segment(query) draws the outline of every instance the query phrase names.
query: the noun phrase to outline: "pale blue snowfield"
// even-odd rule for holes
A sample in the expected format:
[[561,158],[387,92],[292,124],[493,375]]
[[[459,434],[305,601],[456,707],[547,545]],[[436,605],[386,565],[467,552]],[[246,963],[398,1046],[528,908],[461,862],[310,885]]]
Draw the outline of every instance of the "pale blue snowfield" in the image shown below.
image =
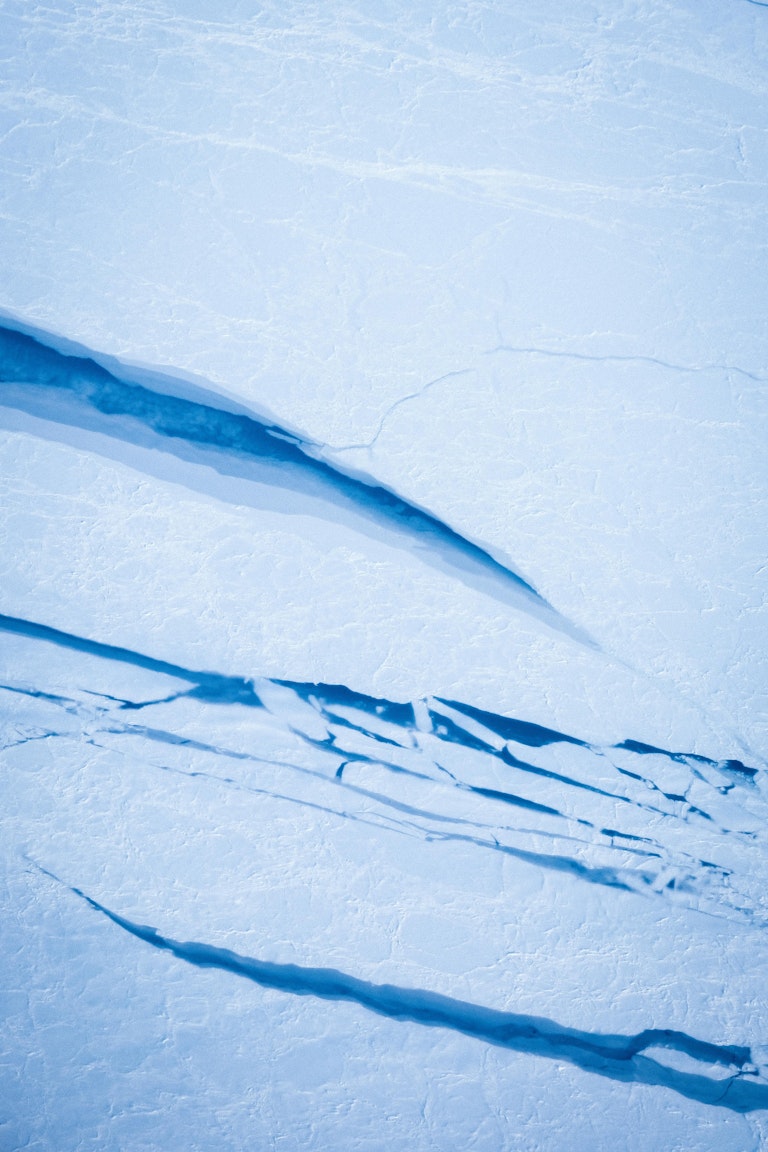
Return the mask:
[[749,1152],[768,1143],[768,873],[765,594],[768,168],[768,5],[752,0],[265,3],[0,2],[0,309],[2,872],[0,1149],[4,1152],[295,1152]]

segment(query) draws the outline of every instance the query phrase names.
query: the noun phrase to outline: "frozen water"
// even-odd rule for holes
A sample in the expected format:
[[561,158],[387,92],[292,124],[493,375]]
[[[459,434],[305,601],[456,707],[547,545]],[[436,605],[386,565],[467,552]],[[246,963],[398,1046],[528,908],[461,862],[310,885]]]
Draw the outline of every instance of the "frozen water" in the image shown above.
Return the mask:
[[28,4],[2,0],[0,107],[0,516],[0,744],[3,775],[0,1146],[4,1150],[305,1149],[745,1152],[768,1141],[765,521],[768,346],[764,298],[768,155],[768,13],[758,0],[366,4]]

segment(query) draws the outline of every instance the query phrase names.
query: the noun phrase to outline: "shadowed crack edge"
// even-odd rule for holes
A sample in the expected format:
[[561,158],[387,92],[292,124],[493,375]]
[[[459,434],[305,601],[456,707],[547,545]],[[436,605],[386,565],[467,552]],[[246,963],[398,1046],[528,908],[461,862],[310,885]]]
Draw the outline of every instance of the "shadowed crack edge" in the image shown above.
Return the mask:
[[[261,708],[265,707],[252,681],[246,678],[208,671],[191,669],[129,649],[93,640],[24,618],[0,614],[0,630],[84,653],[98,658],[127,664],[191,683],[196,686],[189,694],[199,699],[219,703],[234,703]],[[339,723],[333,705],[344,704],[374,714],[381,708],[383,717],[400,726],[413,726],[413,705],[369,696],[342,685],[274,679],[266,682],[290,689],[306,702],[316,697],[321,712]],[[456,701],[433,698],[479,722],[504,739],[513,739],[534,747],[552,743],[564,743],[594,750],[594,746],[575,737],[525,721],[496,714]],[[758,772],[737,760],[718,761],[708,757],[689,753],[673,752],[627,739],[614,747],[641,755],[648,751],[675,760],[694,760],[714,766],[725,765],[727,771],[751,780]],[[534,768],[508,753],[499,752],[485,744],[484,749],[499,755],[514,767]],[[645,781],[643,776],[618,769],[623,774]],[[561,777],[563,783],[574,783],[569,778]]]
[[[128,934],[195,967],[226,971],[264,987],[290,994],[351,1002],[388,1019],[431,1027],[444,1028],[499,1047],[534,1056],[562,1060],[608,1079],[667,1088],[688,1099],[740,1113],[768,1109],[768,1085],[744,1078],[755,1073],[750,1047],[730,1046],[703,1041],[676,1029],[648,1028],[632,1036],[592,1033],[565,1027],[549,1019],[500,1011],[426,990],[369,982],[336,969],[308,967],[264,961],[195,941],[179,941],[164,936],[154,927],[137,924],[109,909],[28,857],[28,863]],[[641,1054],[647,1049],[673,1050],[693,1059],[738,1069],[731,1077],[719,1078],[677,1070]]]
[[[134,710],[183,697],[192,697],[210,703],[272,709],[255,690],[269,684],[292,690],[306,703],[312,703],[323,719],[334,720],[334,709],[342,704],[376,716],[385,716],[398,726],[412,729],[416,722],[413,706],[357,693],[345,686],[280,680],[249,680],[219,673],[193,670],[127,649],[90,640],[24,619],[0,614],[0,630],[78,651],[102,659],[126,663],[193,683],[194,688],[140,704],[116,699],[120,709]],[[495,833],[488,839],[439,827],[419,828],[426,839],[469,844],[586,882],[639,895],[658,894],[655,873],[604,864],[588,864],[574,856],[556,852],[546,853],[499,841]],[[334,783],[400,812],[441,824],[469,824],[492,833],[493,826],[461,819],[408,804],[340,777],[338,769],[333,777]],[[178,745],[236,759],[262,759],[218,747],[160,729],[122,723],[103,731]],[[338,746],[336,734],[320,740],[289,724],[289,730],[309,746],[344,760],[344,765],[355,762],[376,764],[410,776],[428,778],[380,757]],[[506,791],[474,785],[448,775],[461,790],[515,807],[542,812],[558,819],[575,819],[577,823],[594,829],[592,822]],[[535,734],[537,744],[543,733],[548,742],[563,741],[593,749],[589,744],[563,733],[465,706],[472,718],[482,716],[494,731],[509,724]],[[483,750],[514,768],[551,778],[567,786],[588,787],[575,779],[537,768],[482,742]],[[65,699],[28,687],[3,685],[8,690],[65,704]],[[616,798],[671,818],[672,814],[617,794]],[[682,867],[709,868],[722,872],[717,865],[695,859]],[[659,790],[648,778],[619,768],[619,772]],[[729,909],[745,916],[752,924],[753,911],[738,904]],[[673,885],[681,890],[690,882],[688,871]],[[603,834],[622,838],[622,831],[604,829]],[[307,771],[296,764],[284,764],[297,772]],[[696,756],[694,760],[715,764],[706,757]],[[614,796],[590,785],[587,790]],[[465,707],[451,700],[452,707]],[[656,852],[642,854],[657,858]],[[364,733],[365,728],[349,725]],[[676,758],[686,755],[665,753]],[[474,747],[474,738],[466,746]]]
[[[186,459],[186,449],[214,451],[215,456],[206,462],[223,474],[229,472],[225,461],[230,456],[267,470],[267,484],[327,500],[330,505],[353,512],[359,521],[370,521],[375,532],[393,536],[399,547],[415,548],[423,561],[535,618],[586,647],[599,651],[599,644],[563,616],[502,557],[496,558],[492,549],[465,536],[425,508],[406,499],[368,474],[338,467],[323,456],[323,447],[274,423],[268,423],[240,406],[235,413],[221,394],[190,385],[185,391],[179,380],[159,372],[139,374],[142,383],[131,377],[137,375],[108,357],[109,367],[87,348],[68,344],[67,351],[58,350],[56,339],[49,334],[9,320],[0,313],[0,383],[11,387],[3,402],[13,408],[53,419],[55,423],[96,430],[88,413],[103,419],[99,429],[115,440],[137,443],[148,433],[157,449]],[[69,397],[69,407],[50,415],[45,406],[45,393]]]

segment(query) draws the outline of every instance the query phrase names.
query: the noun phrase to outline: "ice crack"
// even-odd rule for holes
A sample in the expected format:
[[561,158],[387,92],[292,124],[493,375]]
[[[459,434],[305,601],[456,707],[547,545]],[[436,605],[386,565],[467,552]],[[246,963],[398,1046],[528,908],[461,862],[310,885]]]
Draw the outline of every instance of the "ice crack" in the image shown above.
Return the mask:
[[[632,1036],[591,1032],[570,1028],[545,1018],[501,1011],[427,990],[369,982],[337,969],[269,962],[197,941],[180,941],[165,936],[152,926],[138,924],[109,909],[76,887],[65,885],[57,876],[33,862],[36,868],[131,936],[194,967],[225,971],[263,987],[294,995],[355,1003],[367,1011],[401,1022],[446,1029],[486,1043],[535,1056],[566,1061],[586,1071],[619,1081],[667,1088],[689,1099],[741,1113],[768,1108],[768,1085],[744,1077],[753,1071],[750,1048],[706,1042],[676,1029],[648,1028]],[[715,1064],[735,1070],[723,1089],[723,1078],[700,1073],[682,1072],[642,1054],[652,1048],[668,1049],[709,1065]]]

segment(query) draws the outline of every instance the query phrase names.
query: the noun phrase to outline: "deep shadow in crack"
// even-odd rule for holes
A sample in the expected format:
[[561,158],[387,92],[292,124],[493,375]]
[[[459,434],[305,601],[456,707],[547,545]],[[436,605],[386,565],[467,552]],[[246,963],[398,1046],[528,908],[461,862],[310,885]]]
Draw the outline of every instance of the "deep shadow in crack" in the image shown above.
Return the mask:
[[[408,733],[417,729],[412,705],[403,705],[353,692],[344,686],[315,683],[300,683],[281,680],[272,682],[292,690],[329,722],[357,731],[379,742],[397,745],[398,741],[389,739],[361,725],[356,725],[338,711],[339,705],[358,710],[396,725]],[[498,748],[470,732],[433,707],[428,707],[428,713],[437,739],[494,757],[517,771],[552,781],[666,817],[672,815],[664,809],[522,760],[512,754],[507,747]],[[535,748],[555,743],[571,744],[595,752],[593,746],[574,737],[524,721],[504,717],[467,705],[434,697],[436,701],[475,721],[503,739],[514,739],[509,733],[515,733],[519,741]],[[691,813],[711,821],[710,815],[688,802],[684,796],[666,792],[646,777],[617,768],[617,772],[642,782],[670,801],[684,803]],[[531,802],[503,792],[496,792],[496,798],[525,807],[539,807]],[[318,747],[334,745],[336,738],[331,735],[323,741],[314,741],[305,733],[303,738]],[[469,791],[477,791],[453,777],[456,786]],[[386,767],[401,772],[405,770],[382,760]],[[669,753],[670,757],[686,762],[684,755]],[[713,764],[717,763],[702,757],[692,757]],[[578,823],[594,826],[581,818]],[[564,813],[548,810],[560,817]],[[629,747],[633,742],[629,741],[621,747]]]
[[179,382],[174,380],[165,391],[161,374],[155,373],[156,390],[111,372],[90,356],[65,354],[27,333],[0,325],[0,375],[6,405],[67,425],[100,432],[116,441],[148,446],[195,463],[204,463],[221,474],[243,475],[244,463],[252,470],[244,476],[260,483],[319,499],[343,514],[351,514],[357,526],[416,552],[423,561],[517,609],[535,617],[580,643],[597,650],[595,642],[561,615],[511,567],[431,513],[361,473],[346,472],[322,459],[317,445],[252,415],[227,409],[222,398],[210,391],[207,404],[200,401],[204,390],[194,389],[194,399],[178,394]]
[[[524,761],[512,754],[506,746],[499,749],[468,733],[459,725],[435,709],[428,710],[436,725],[435,734],[441,739],[471,749],[476,749],[497,758],[517,771],[558,782],[570,787],[608,798],[614,801],[667,817],[672,815],[663,809],[580,780]],[[529,742],[529,746],[563,742],[580,746],[594,752],[600,751],[585,742],[525,722],[499,717],[467,705],[446,702],[450,707],[475,719],[480,716],[486,717],[488,729],[499,735],[508,730],[532,728],[536,730],[536,745]],[[648,777],[614,766],[617,773],[641,782],[671,802],[685,805],[689,813],[697,815],[711,822],[712,818],[708,813],[692,804],[682,794],[666,792]],[[672,758],[687,763],[683,754],[667,754]],[[620,747],[628,747],[634,742],[628,741]],[[540,737],[538,733],[547,734],[547,738]],[[703,761],[704,757],[695,757]]]
[[591,747],[586,742],[569,735],[528,722],[495,714],[461,702],[436,697],[440,702],[457,711],[463,713],[505,740],[512,741],[536,748],[560,742],[572,744],[582,747]]
[[[251,681],[241,677],[191,669],[120,647],[101,643],[21,618],[0,614],[0,630],[42,641],[104,659],[125,663],[194,684],[194,688],[185,694],[208,703],[265,707]],[[410,735],[416,730],[413,704],[395,702],[358,693],[343,685],[275,680],[269,682],[292,691],[327,719],[387,744],[397,743],[361,725],[356,725],[337,712],[339,707],[353,708],[384,721]],[[431,715],[446,729],[437,738],[492,755],[512,768],[666,816],[671,815],[663,810],[565,775],[520,760],[506,748],[498,749],[467,732],[441,714],[430,710]],[[596,751],[592,746],[577,738],[516,719],[505,717],[454,701],[444,701],[448,707],[469,717],[503,739],[515,739],[506,733],[523,735],[530,746],[562,742]],[[719,768],[726,767],[730,774],[749,781],[757,772],[734,760],[718,762],[705,757],[669,752],[629,740],[615,747],[640,755],[653,752],[684,762],[691,758]],[[691,812],[712,823],[710,814],[688,802],[684,795],[664,791],[649,777],[615,765],[618,774],[642,783],[668,800],[685,804]],[[332,734],[320,741],[297,729],[291,729],[310,745],[346,755]],[[421,775],[376,758],[394,771],[408,771],[412,775]],[[142,707],[127,700],[120,707],[127,709]],[[370,757],[350,753],[351,758],[372,761]]]
[[[656,878],[654,874],[637,870],[587,865],[572,857],[554,853],[537,852],[502,843],[497,837],[497,833],[521,831],[513,828],[493,826],[457,816],[450,816],[405,803],[383,793],[342,780],[342,770],[353,760],[368,760],[362,756],[348,758],[332,776],[289,762],[273,760],[210,745],[165,731],[132,725],[106,729],[105,734],[135,736],[162,744],[181,747],[235,760],[276,765],[341,788],[353,795],[363,797],[400,814],[439,825],[465,826],[488,831],[490,838],[412,823],[408,825],[409,834],[419,836],[427,842],[436,842],[465,844],[512,857],[525,863],[558,873],[568,875],[585,882],[632,893],[650,893]],[[344,810],[320,805],[298,797],[292,797],[211,773],[153,765],[161,770],[192,778],[204,778],[242,791],[279,799],[285,802],[322,811],[340,818],[374,825],[374,822]],[[537,835],[545,839],[578,841],[576,837],[537,830]],[[644,860],[661,859],[659,852],[629,850]],[[394,825],[375,823],[376,827],[396,831],[406,830],[403,822],[395,821]],[[537,809],[541,807],[522,803],[521,807]]]
[[345,707],[357,709],[379,719],[402,728],[415,728],[415,721],[412,703],[395,702],[382,698],[372,697],[355,691],[344,685],[334,685],[318,682],[297,682],[286,680],[276,680],[272,682],[289,689],[307,703],[319,703],[325,713],[334,716],[335,721],[340,722],[341,718],[334,708]]
[[[568,875],[584,882],[629,892],[648,894],[653,890],[655,874],[640,870],[588,865],[571,856],[533,851],[500,842],[496,834],[521,830],[441,813],[405,803],[383,793],[343,780],[343,769],[354,762],[393,767],[382,760],[336,748],[331,741],[314,740],[303,734],[297,733],[308,744],[344,762],[330,775],[298,764],[216,746],[166,730],[142,725],[122,724],[103,727],[104,734],[138,738],[238,761],[272,765],[320,780],[354,795],[361,796],[397,813],[418,819],[431,821],[439,827],[411,824],[412,833],[420,836],[427,842],[460,843],[499,853],[546,870]],[[465,791],[520,808],[567,820],[567,816],[558,810],[509,794],[455,782]],[[315,808],[321,807],[296,797],[292,798],[209,773],[167,768],[164,764],[155,766],[189,778],[202,777],[258,795],[273,795],[288,802]],[[35,690],[0,685],[4,689],[33,697],[43,697],[73,712],[78,710],[76,701],[39,692]],[[489,838],[463,832],[449,831],[438,826],[451,824],[489,832]],[[584,843],[574,836],[551,833],[542,829],[536,831],[540,837]],[[646,860],[661,858],[657,852],[629,849],[630,853]],[[324,811],[344,818],[358,819],[344,810],[324,807]],[[574,820],[579,824],[592,828],[590,821]],[[420,774],[400,769],[405,775],[416,776]],[[90,736],[89,742],[103,748]]]
[[[287,761],[213,745],[164,729],[132,724],[107,724],[100,730],[107,735],[126,736],[233,760],[280,767],[356,794],[399,814],[397,819],[383,814],[383,820],[368,820],[343,809],[321,805],[208,772],[176,768],[154,763],[153,767],[189,778],[203,778],[243,791],[277,799],[392,831],[404,832],[430,842],[465,844],[509,856],[520,861],[591,884],[643,895],[659,894],[659,866],[666,859],[660,844],[647,838],[628,835],[612,829],[599,830],[600,835],[608,837],[611,843],[597,846],[637,857],[645,862],[658,861],[653,870],[587,864],[573,856],[552,852],[534,851],[499,841],[499,834],[530,834],[532,830],[485,822],[415,806],[344,778],[344,770],[354,762],[376,765],[432,782],[433,778],[391,765],[379,758],[339,748],[332,739],[316,740],[301,732],[294,733],[304,742],[342,763],[331,773]],[[586,819],[570,817],[558,810],[506,792],[469,785],[448,774],[454,785],[463,791],[594,829],[595,825]],[[730,872],[711,862],[690,858],[686,867],[694,869],[694,874],[672,876],[666,887],[695,893],[691,884],[698,866],[724,880]],[[40,692],[34,689],[0,685],[0,689],[55,703],[71,714],[80,714],[80,706],[76,700]],[[538,828],[535,833],[537,837],[582,845],[594,844],[572,834]],[[446,825],[470,827],[488,836],[447,830]],[[647,849],[628,847],[626,840],[649,844]],[[751,920],[753,911],[739,906],[736,910]],[[97,747],[106,747],[89,734],[87,742]],[[97,693],[100,698],[114,699],[122,712],[123,701]],[[431,821],[433,828],[418,821]],[[403,821],[402,815],[413,819]]]
[[[235,703],[256,707],[263,706],[251,683],[247,679],[203,671],[193,670],[145,655],[132,650],[94,641],[38,623],[15,617],[0,614],[0,630],[32,639],[45,641],[67,649],[104,659],[128,664],[149,671],[193,683],[197,686],[190,694],[201,700],[218,703]],[[123,706],[134,706],[132,702],[123,702]]]
[[[156,742],[235,760],[276,765],[340,788],[351,794],[371,800],[383,807],[418,820],[430,820],[439,827],[431,828],[416,824],[410,825],[425,841],[464,844],[509,856],[522,862],[588,883],[630,893],[651,894],[656,878],[655,873],[634,869],[585,864],[573,856],[529,850],[501,842],[497,835],[503,832],[516,833],[518,829],[488,825],[472,819],[447,815],[400,801],[381,792],[348,782],[337,771],[331,775],[289,762],[269,760],[254,755],[221,748],[163,730],[126,724],[119,728],[105,728],[107,734],[133,736]],[[563,813],[512,796],[478,788],[465,787],[468,791],[521,808],[568,820]],[[262,795],[278,795],[269,791],[208,773],[174,769],[178,774],[192,777],[200,776]],[[438,826],[448,824],[488,831],[490,839],[464,832],[450,831]],[[537,835],[547,839],[567,840],[580,843],[576,837],[537,830]],[[364,755],[346,755],[342,768],[355,761],[382,764]],[[661,858],[657,851],[635,851],[630,853],[646,861]],[[347,811],[325,807],[325,811],[345,819],[358,819]],[[304,799],[282,795],[280,799],[303,806],[308,805]],[[573,821],[588,827],[594,827],[587,821]],[[158,765],[165,771],[168,766]],[[333,752],[332,748],[322,750]]]
[[[134,937],[195,967],[223,970],[258,985],[291,994],[354,1003],[367,1010],[390,1019],[453,1031],[489,1044],[535,1056],[565,1061],[587,1071],[613,1080],[667,1088],[688,1099],[742,1113],[768,1108],[768,1085],[746,1078],[755,1073],[749,1047],[722,1045],[704,1041],[677,1030],[649,1028],[635,1035],[601,1034],[566,1027],[546,1018],[500,1011],[425,990],[369,982],[332,968],[315,968],[264,961],[194,941],[178,941],[161,935],[156,928],[131,922],[74,887],[63,885],[91,908]],[[648,1049],[667,1049],[705,1064],[735,1069],[734,1074],[724,1078],[701,1073],[681,1072],[643,1054]],[[36,863],[35,867],[60,885],[63,881]]]
[[719,761],[698,754],[679,752],[673,752],[630,739],[613,746],[617,749],[629,751],[639,755],[661,755],[678,763],[687,764],[691,761],[715,767],[722,771],[735,774],[751,782],[758,775],[758,770],[747,766],[737,759],[730,759]]

